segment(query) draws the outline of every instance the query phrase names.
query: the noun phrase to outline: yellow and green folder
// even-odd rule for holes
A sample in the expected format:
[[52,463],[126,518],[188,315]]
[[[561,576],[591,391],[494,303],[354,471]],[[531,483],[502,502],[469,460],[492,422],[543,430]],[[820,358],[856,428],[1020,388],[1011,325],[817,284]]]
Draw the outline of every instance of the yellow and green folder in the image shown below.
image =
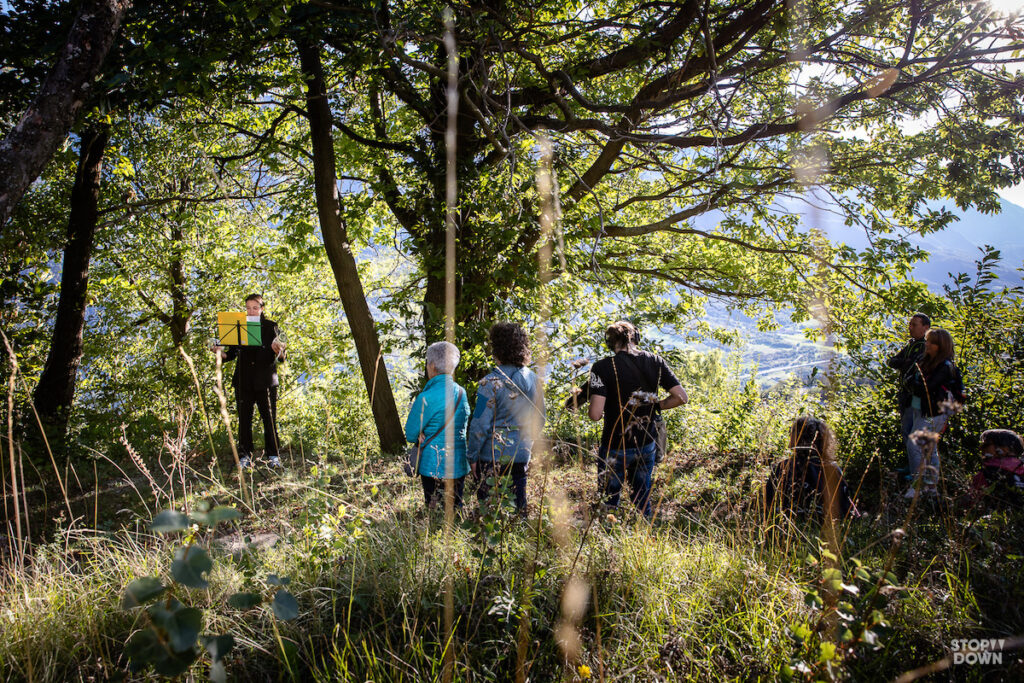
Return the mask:
[[262,330],[260,316],[249,316],[243,312],[218,312],[217,317],[218,331],[217,336],[223,346],[262,346]]

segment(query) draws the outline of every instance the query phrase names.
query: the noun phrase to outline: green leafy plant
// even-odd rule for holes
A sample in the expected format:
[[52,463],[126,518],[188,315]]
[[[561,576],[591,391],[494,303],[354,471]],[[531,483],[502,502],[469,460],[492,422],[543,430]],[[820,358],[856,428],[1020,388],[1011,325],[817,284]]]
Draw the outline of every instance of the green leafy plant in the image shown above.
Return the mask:
[[[225,656],[234,648],[235,640],[231,633],[216,635],[203,634],[203,612],[189,602],[191,590],[209,588],[209,574],[214,565],[208,550],[196,542],[202,529],[213,530],[217,525],[237,520],[241,515],[237,509],[226,506],[213,506],[204,500],[189,514],[167,509],[154,516],[150,529],[159,534],[185,533],[182,544],[175,547],[169,570],[169,581],[150,575],[136,579],[125,588],[121,603],[123,610],[138,610],[145,625],[132,634],[124,647],[129,669],[136,674],[150,667],[159,675],[173,677],[186,673],[205,651],[209,658],[209,678],[214,681],[226,681]],[[226,604],[233,609],[247,610],[266,604],[277,619],[288,620],[298,616],[299,608],[296,598],[286,589],[290,579],[270,573],[266,582],[271,589],[262,593],[240,592],[229,597]]]
[[835,556],[823,549],[820,560],[809,555],[806,561],[812,565],[824,564],[816,581],[804,594],[805,603],[817,617],[814,621],[800,620],[792,623],[788,630],[794,646],[791,660],[780,668],[780,676],[786,680],[841,680],[851,673],[845,664],[860,653],[879,651],[882,647],[882,637],[889,627],[885,614],[890,602],[906,595],[906,590],[898,585],[897,577],[886,569],[875,571],[853,557],[845,568],[838,568]]

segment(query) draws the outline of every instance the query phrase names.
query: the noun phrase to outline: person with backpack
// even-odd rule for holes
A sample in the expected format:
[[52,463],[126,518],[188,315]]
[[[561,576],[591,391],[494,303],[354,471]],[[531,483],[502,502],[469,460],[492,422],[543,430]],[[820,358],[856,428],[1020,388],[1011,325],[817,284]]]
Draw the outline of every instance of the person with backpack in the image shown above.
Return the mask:
[[982,468],[971,481],[970,500],[975,503],[985,499],[997,504],[1020,505],[1024,500],[1024,440],[1014,431],[1007,429],[990,429],[981,434]]
[[915,365],[909,383],[911,394],[911,406],[916,412],[910,435],[906,442],[912,483],[904,495],[908,500],[916,497],[920,491],[935,495],[939,472],[938,440],[946,427],[949,418],[966,400],[961,374],[954,362],[955,353],[952,337],[945,329],[933,328],[925,335],[925,354]]
[[[766,518],[770,518],[777,512],[796,512],[819,511],[832,507],[837,518],[856,518],[860,515],[841,470],[835,460],[835,440],[833,432],[823,420],[810,416],[801,416],[792,421],[789,436],[789,447],[792,452],[791,456],[774,464],[765,485],[764,492]],[[833,491],[835,508],[829,496],[829,478]]]
[[[606,329],[604,341],[613,354],[594,363],[589,377],[590,399],[588,415],[592,421],[604,420],[598,458],[603,459],[605,505],[609,508],[617,508],[624,481],[628,480],[632,491],[632,502],[647,519],[652,518],[651,481],[658,454],[658,441],[664,439],[664,424],[660,412],[688,403],[688,395],[662,357],[636,348],[640,338],[635,327],[627,321],[617,321]],[[669,396],[658,398],[659,388],[668,391]]]
[[423,389],[414,399],[405,425],[406,440],[416,446],[410,450],[410,473],[420,476],[427,508],[431,507],[444,493],[448,479],[453,483],[455,508],[461,508],[465,477],[469,471],[466,455],[466,432],[469,414],[468,400],[465,389],[455,382],[452,376],[460,359],[460,353],[452,343],[442,341],[429,345],[426,351],[426,367],[428,379]]
[[527,503],[526,490],[527,473],[535,439],[541,436],[545,420],[545,409],[539,378],[528,366],[531,360],[528,335],[521,326],[508,322],[498,322],[490,328],[489,335],[491,350],[496,366],[480,381],[468,436],[467,456],[475,478],[480,481],[477,491],[478,500],[483,503],[490,495],[491,481],[511,483],[517,512],[525,516]]

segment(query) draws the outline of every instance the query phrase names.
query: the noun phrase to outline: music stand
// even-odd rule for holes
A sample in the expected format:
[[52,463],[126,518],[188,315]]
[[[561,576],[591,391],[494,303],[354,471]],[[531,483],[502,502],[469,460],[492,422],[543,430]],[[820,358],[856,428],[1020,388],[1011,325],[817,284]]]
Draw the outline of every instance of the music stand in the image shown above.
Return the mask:
[[217,340],[219,346],[262,346],[262,325],[260,316],[249,316],[245,313],[235,312],[217,312]]

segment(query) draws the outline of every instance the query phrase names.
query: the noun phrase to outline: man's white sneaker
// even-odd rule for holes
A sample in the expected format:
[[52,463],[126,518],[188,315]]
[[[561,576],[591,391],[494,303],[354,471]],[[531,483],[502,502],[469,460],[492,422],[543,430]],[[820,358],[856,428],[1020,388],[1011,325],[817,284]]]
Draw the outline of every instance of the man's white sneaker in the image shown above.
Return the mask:
[[268,466],[272,468],[282,468],[283,466],[279,456],[270,456],[268,459]]
[[242,456],[239,461],[239,466],[243,469],[251,468],[252,464],[250,456]]

